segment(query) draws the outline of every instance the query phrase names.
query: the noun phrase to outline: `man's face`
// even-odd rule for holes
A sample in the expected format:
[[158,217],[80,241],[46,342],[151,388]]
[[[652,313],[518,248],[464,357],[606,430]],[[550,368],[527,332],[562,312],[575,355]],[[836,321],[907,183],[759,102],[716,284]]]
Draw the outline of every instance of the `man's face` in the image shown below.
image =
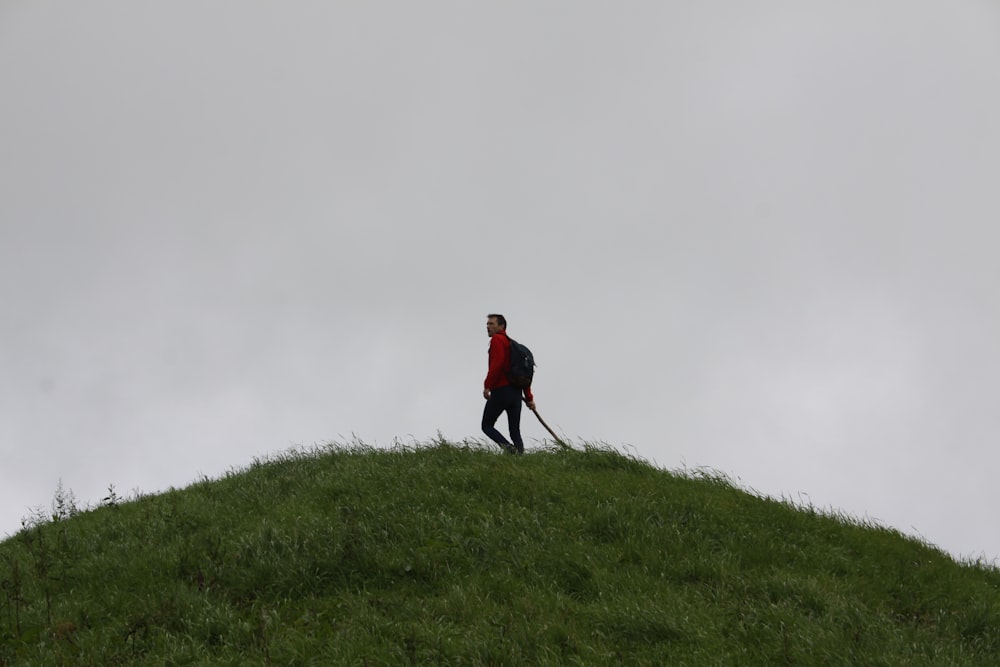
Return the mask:
[[486,325],[488,336],[492,337],[496,333],[502,330],[502,327],[497,322],[496,318],[488,318]]

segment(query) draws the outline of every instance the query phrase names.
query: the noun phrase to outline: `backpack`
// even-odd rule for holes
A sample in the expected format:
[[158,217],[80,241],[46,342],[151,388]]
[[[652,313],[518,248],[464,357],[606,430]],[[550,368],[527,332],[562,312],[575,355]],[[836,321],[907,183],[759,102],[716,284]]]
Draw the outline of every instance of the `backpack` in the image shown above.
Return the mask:
[[507,372],[507,378],[512,385],[519,388],[525,388],[530,387],[533,377],[535,364],[532,352],[525,346],[508,337],[510,344],[510,366]]

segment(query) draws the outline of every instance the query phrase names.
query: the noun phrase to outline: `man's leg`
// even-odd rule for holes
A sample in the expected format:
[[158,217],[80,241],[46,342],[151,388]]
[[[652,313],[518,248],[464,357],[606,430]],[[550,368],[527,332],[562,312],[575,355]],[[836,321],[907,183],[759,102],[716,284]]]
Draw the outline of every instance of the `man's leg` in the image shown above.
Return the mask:
[[500,415],[505,409],[502,392],[492,391],[490,397],[486,402],[484,409],[482,421],[482,430],[487,436],[499,445],[506,451],[512,453],[516,451],[515,447],[495,428],[495,424]]
[[520,431],[520,422],[522,401],[521,400],[521,390],[515,387],[510,387],[511,390],[506,407],[510,436],[517,454],[524,454],[524,446]]

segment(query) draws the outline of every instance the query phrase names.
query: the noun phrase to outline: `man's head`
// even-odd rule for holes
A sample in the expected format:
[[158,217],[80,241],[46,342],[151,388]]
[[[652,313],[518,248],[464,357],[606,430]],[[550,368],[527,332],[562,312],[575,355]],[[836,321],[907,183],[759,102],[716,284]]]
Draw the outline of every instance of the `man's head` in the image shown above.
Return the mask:
[[497,314],[489,314],[487,317],[487,331],[489,336],[491,337],[499,331],[505,331],[506,327],[506,320],[503,315]]

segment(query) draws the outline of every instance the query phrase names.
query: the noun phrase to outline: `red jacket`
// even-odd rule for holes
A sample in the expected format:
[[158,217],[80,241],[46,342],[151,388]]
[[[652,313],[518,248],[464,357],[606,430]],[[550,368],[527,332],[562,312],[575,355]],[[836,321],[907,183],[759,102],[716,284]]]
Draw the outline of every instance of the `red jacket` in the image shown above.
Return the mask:
[[[501,387],[510,385],[507,375],[510,365],[510,341],[504,331],[497,331],[490,339],[488,372],[484,382],[484,389],[494,390]],[[525,387],[522,392],[526,401],[533,401],[533,396],[530,387]]]

